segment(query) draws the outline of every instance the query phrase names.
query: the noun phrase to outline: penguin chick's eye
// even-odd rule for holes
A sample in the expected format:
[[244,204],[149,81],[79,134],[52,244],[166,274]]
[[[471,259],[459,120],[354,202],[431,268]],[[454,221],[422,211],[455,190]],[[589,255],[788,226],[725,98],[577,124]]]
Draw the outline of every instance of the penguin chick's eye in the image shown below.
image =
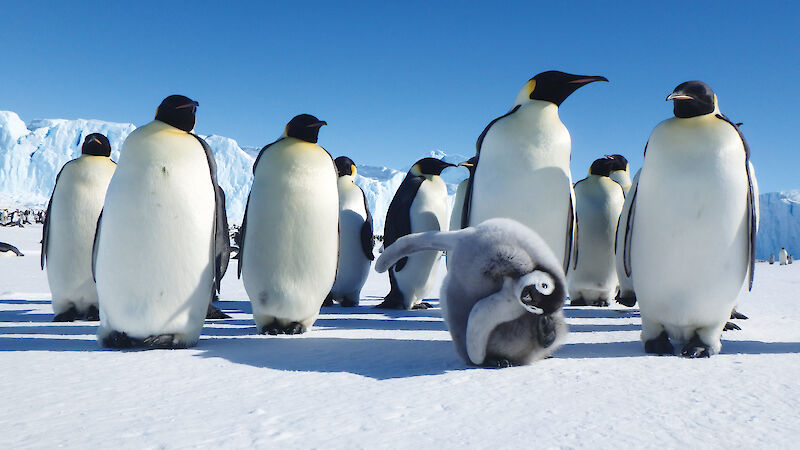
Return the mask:
[[542,271],[536,270],[531,273],[531,278],[533,278],[534,283],[533,283],[536,290],[543,295],[547,296],[553,293],[555,289],[555,283],[551,275]]

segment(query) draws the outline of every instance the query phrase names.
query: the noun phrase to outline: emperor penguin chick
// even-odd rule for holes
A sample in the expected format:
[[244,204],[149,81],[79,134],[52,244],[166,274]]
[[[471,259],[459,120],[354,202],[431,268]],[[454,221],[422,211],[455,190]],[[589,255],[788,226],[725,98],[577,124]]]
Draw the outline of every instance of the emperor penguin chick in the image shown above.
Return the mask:
[[579,257],[567,277],[571,306],[607,306],[616,293],[618,283],[614,260],[614,243],[617,224],[624,200],[623,188],[609,177],[614,161],[608,158],[600,158],[592,163],[588,176],[575,184],[576,213],[578,228],[577,253]]
[[363,190],[354,182],[357,171],[355,164],[351,159],[345,156],[340,156],[334,160],[338,174],[339,214],[339,257],[335,281],[327,300],[339,302],[343,306],[353,307],[359,304],[361,290],[368,276],[371,262],[374,258],[373,251],[374,242],[372,218]]
[[386,249],[376,262],[376,271],[383,272],[400,259],[418,252],[445,249],[450,255],[450,267],[442,285],[440,296],[443,315],[458,353],[467,363],[482,366],[504,367],[529,363],[552,354],[562,343],[567,331],[562,309],[567,293],[566,282],[561,263],[538,234],[512,219],[498,218],[488,220],[476,226],[457,231],[412,234],[402,238]]
[[99,133],[92,133],[85,137],[81,156],[66,163],[58,174],[44,221],[41,258],[41,268],[47,268],[48,283],[52,294],[52,304],[55,315],[53,322],[65,322],[80,319],[97,321],[99,316],[97,287],[92,272],[92,250],[98,218],[102,209],[107,189],[117,164],[110,159],[111,147],[107,137]]
[[674,117],[659,123],[650,135],[637,185],[632,191],[633,200],[627,220],[624,261],[626,273],[632,278],[642,317],[642,339],[646,353],[670,354],[674,352],[672,342],[681,343],[680,354],[690,358],[707,357],[721,350],[720,337],[746,278],[748,288],[752,288],[757,224],[757,186],[748,146],[736,124],[720,112],[716,96],[708,84],[698,81],[688,81],[677,86],[666,99],[673,102]]
[[240,234],[239,272],[252,305],[254,319],[260,332],[266,334],[299,334],[305,332],[317,318],[322,304],[334,284],[339,249],[339,204],[336,167],[329,153],[317,144],[320,127],[327,124],[311,115],[302,114],[293,118],[288,124],[282,137],[262,149],[253,166],[254,177]]
[[[447,216],[447,193],[446,186],[440,176],[443,170],[454,165],[435,158],[422,158],[414,164],[399,187],[387,211],[384,236],[384,248],[388,249],[396,240],[405,235],[427,231],[440,231],[448,229]],[[421,300],[435,277],[435,264],[442,254],[438,250],[419,253],[407,258],[400,258],[389,270],[391,290],[377,308],[404,309],[424,309],[431,306]]]

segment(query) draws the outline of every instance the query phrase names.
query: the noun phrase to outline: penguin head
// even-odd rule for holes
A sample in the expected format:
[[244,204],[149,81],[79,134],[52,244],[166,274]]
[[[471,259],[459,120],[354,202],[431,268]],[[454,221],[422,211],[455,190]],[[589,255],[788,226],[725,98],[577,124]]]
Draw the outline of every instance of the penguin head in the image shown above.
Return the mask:
[[558,106],[577,89],[590,83],[597,81],[609,81],[604,76],[591,76],[570,74],[558,71],[547,71],[538,74],[529,80],[520,91],[515,101],[515,106],[524,104],[531,100],[539,100],[551,102]]
[[86,136],[82,146],[82,154],[96,156],[102,156],[109,157],[111,153],[111,148],[110,143],[106,136],[100,133],[93,133]]
[[611,167],[611,171],[629,171],[629,164],[627,160],[623,155],[617,154],[613,154],[611,155],[605,155],[605,159],[606,158],[612,161]]
[[311,143],[317,143],[319,131],[321,126],[327,125],[327,123],[316,118],[315,116],[307,114],[300,114],[291,119],[287,125],[284,134],[288,137],[293,137]]
[[351,176],[355,177],[357,171],[356,167],[354,163],[349,157],[343,156],[338,156],[334,161],[339,177],[346,176]]
[[680,118],[690,118],[710,114],[715,112],[717,108],[717,99],[715,94],[709,85],[701,81],[695,80],[679,84],[669,96],[665,100],[674,102],[674,116]]
[[554,313],[561,307],[566,299],[566,290],[560,278],[550,273],[542,268],[536,268],[534,271],[523,276],[518,280],[517,285],[522,287],[519,291],[519,295],[518,300],[523,308],[532,313],[537,315]]
[[419,160],[412,166],[410,173],[416,176],[425,176],[427,177],[440,175],[443,170],[449,167],[455,167],[455,164],[448,163],[436,158],[428,157]]
[[605,157],[603,158],[597,159],[590,165],[589,175],[595,175],[599,176],[608,177],[613,169],[614,165],[616,164],[614,160]]
[[182,95],[170,95],[163,100],[157,109],[155,119],[187,132],[191,132],[194,128],[196,121],[195,113],[200,103]]
[[467,160],[458,164],[458,166],[465,167],[467,168],[471,176],[474,175],[476,169],[478,157],[477,156],[473,156]]

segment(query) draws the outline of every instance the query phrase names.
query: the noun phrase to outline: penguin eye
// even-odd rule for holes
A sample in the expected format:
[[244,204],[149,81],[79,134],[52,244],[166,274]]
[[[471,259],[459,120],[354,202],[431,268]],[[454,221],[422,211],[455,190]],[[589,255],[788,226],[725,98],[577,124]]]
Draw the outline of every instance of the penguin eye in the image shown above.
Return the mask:
[[555,289],[555,283],[551,275],[546,272],[536,270],[531,273],[531,277],[534,278],[535,282],[534,286],[537,291],[543,295],[547,296],[553,293]]

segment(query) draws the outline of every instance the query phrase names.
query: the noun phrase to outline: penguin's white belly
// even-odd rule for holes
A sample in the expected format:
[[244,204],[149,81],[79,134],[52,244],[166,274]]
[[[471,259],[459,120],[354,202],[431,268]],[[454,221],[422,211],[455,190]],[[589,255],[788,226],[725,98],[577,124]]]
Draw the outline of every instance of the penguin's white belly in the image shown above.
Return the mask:
[[96,269],[102,324],[104,328],[123,332],[138,338],[161,334],[184,334],[189,343],[199,336],[213,287],[213,234],[215,198],[205,154],[196,139],[185,133],[148,142],[143,134],[127,138],[120,163],[109,187],[102,219]]
[[458,185],[454,199],[453,207],[450,218],[449,229],[454,231],[461,229],[461,223],[464,204],[469,181],[467,178]]
[[567,130],[558,118],[555,106],[536,109],[539,105],[532,104],[523,107],[515,113],[492,126],[484,139],[474,180],[470,214],[470,224],[474,225],[494,217],[504,217],[516,220],[537,232],[557,256],[562,257],[565,253],[572,187],[570,169],[570,138]]
[[[426,179],[420,186],[410,208],[411,228],[411,233],[417,233],[429,231],[442,231],[448,229],[447,212],[447,193],[445,183],[437,176],[432,179]],[[427,293],[435,276],[436,268],[435,263],[441,257],[442,251],[421,251],[408,256],[408,261],[402,270],[394,272],[395,280],[407,303],[406,307],[419,303]]]
[[329,155],[313,144],[296,143],[266,151],[262,154],[251,191],[242,264],[243,283],[253,306],[254,317],[259,326],[265,325],[262,321],[272,317],[288,322],[302,322],[309,327],[318,314],[320,306],[332,287],[336,273],[338,242],[338,199],[336,173]]
[[63,169],[54,193],[48,221],[47,258],[47,279],[53,298],[53,312],[59,314],[69,309],[72,304],[81,312],[86,311],[92,305],[97,306],[97,287],[92,276],[92,249],[97,222],[109,182],[116,166],[108,158],[101,156],[83,156],[71,162]]
[[371,262],[364,253],[361,240],[361,233],[366,217],[366,212],[361,190],[349,181],[350,186],[342,187],[340,178],[339,200],[340,204],[339,219],[339,257],[335,282],[331,290],[334,295],[341,296],[359,293],[368,275]]
[[735,303],[747,270],[748,227],[747,212],[747,182],[744,151],[733,128],[721,121],[733,133],[710,135],[687,129],[677,137],[682,139],[675,143],[676,133],[671,134],[673,145],[663,145],[663,123],[653,131],[637,189],[631,252],[632,276],[643,317],[666,326],[671,335],[683,334],[683,340],[690,338],[693,328],[725,323]]
[[615,266],[614,242],[617,225],[624,200],[622,190],[617,183],[606,177],[591,178],[579,183],[576,188],[576,199],[579,231],[578,236],[578,260],[577,267],[568,273],[568,284],[570,296],[574,298],[582,297],[587,300],[609,300],[613,297],[618,283]]

